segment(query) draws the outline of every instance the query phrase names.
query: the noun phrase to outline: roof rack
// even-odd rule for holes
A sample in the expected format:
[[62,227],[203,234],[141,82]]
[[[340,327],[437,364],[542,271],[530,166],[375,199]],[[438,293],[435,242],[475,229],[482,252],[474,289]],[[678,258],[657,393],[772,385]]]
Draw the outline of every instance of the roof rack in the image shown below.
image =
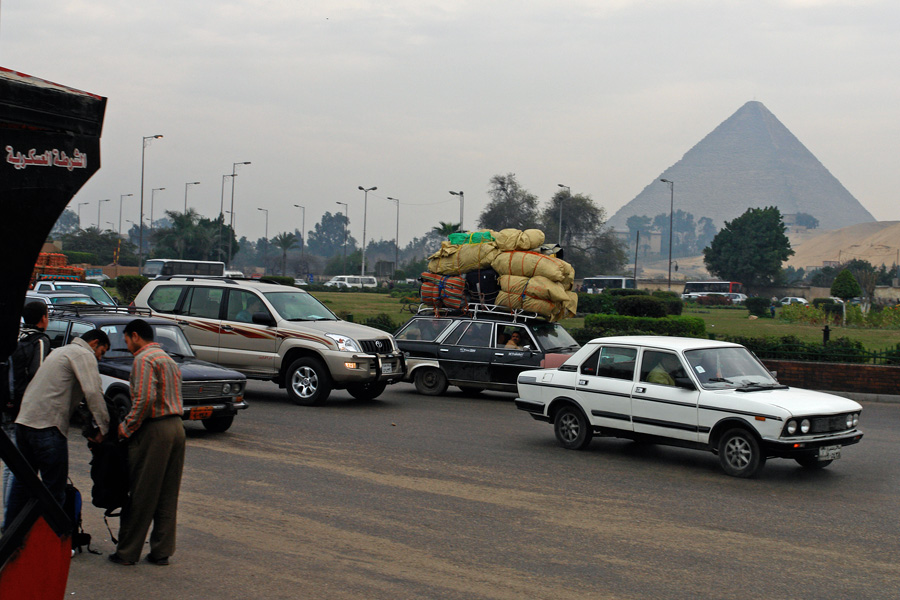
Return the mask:
[[94,314],[118,314],[139,317],[152,317],[152,311],[148,308],[142,308],[131,306],[125,306],[119,305],[115,306],[105,305],[53,305],[52,308],[54,315],[65,314],[76,316],[82,316]]
[[437,308],[424,304],[420,304],[415,314],[420,315],[449,316],[469,316],[474,318],[483,317],[506,320],[514,322],[525,322],[533,320],[548,321],[546,317],[537,313],[518,309],[512,309],[506,306],[478,303],[471,303],[464,309]]
[[202,275],[195,275],[175,274],[173,275],[165,275],[156,277],[154,281],[161,281],[177,279],[188,281],[201,280],[209,280],[222,281],[230,283],[236,283],[237,278],[226,276],[218,276],[212,275],[208,276]]

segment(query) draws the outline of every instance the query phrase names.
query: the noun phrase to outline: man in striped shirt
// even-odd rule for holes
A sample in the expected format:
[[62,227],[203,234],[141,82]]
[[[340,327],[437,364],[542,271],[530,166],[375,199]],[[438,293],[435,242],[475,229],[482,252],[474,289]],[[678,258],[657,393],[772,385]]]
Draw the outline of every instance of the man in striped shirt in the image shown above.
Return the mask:
[[175,548],[177,505],[185,453],[185,434],[181,418],[183,411],[180,368],[154,340],[153,328],[143,319],[134,319],[123,330],[126,346],[135,356],[130,381],[132,408],[119,426],[119,439],[128,440],[128,451],[130,499],[122,513],[119,539],[115,553],[108,557],[113,563],[133,566],[138,559],[151,524],[150,549],[147,559],[151,564],[166,565]]

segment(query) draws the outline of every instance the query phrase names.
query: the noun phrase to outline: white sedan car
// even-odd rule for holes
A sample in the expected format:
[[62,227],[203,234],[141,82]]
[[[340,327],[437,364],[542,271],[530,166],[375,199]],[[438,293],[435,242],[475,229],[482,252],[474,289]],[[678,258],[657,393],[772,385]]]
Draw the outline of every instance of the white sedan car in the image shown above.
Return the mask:
[[798,304],[807,305],[808,301],[801,297],[784,297],[779,300],[779,303],[783,305],[790,304]]
[[751,351],[737,344],[698,339],[648,336],[623,336],[593,339],[558,368],[526,371],[518,374],[516,406],[537,420],[552,423],[559,443],[567,449],[584,449],[595,435],[627,438],[710,451],[717,455],[725,473],[739,477],[755,477],[769,458],[792,458],[804,468],[822,469],[841,457],[843,447],[858,443],[864,435],[857,427],[862,406],[843,397],[781,385]]

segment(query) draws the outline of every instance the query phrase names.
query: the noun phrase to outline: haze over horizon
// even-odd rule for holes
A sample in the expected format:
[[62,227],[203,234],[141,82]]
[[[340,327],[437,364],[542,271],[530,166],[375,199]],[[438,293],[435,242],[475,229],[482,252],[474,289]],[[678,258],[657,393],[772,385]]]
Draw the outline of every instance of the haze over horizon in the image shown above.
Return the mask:
[[760,100],[877,220],[898,220],[892,174],[900,143],[899,4],[887,1],[779,0],[724,5],[713,1],[492,2],[268,2],[258,0],[134,3],[117,0],[4,3],[0,23],[1,66],[108,97],[101,169],[69,205],[81,203],[84,226],[95,223],[98,200],[109,198],[102,221],[124,193],[125,220],[138,220],[142,136],[164,134],[146,148],[145,218],[149,216],[151,188],[167,188],[156,194],[156,210],[183,210],[186,182],[189,205],[210,218],[219,213],[223,177],[240,161],[235,196],[237,236],[262,237],[268,208],[270,236],[301,227],[298,204],[306,206],[306,230],[312,229],[325,211],[336,212],[348,203],[352,236],[362,238],[363,194],[356,187],[379,187],[368,198],[367,239],[393,239],[396,214],[388,196],[400,199],[400,245],[441,221],[458,222],[459,202],[448,190],[465,191],[465,225],[471,229],[486,203],[489,178],[510,172],[544,203],[565,183],[576,194],[588,194],[611,216],[748,100]]

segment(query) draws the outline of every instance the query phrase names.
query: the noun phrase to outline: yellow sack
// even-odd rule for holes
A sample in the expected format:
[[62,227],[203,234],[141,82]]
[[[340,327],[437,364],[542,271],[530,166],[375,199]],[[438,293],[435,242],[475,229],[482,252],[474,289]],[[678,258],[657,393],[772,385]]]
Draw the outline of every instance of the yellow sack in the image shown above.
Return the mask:
[[525,294],[534,298],[548,300],[556,302],[568,301],[569,297],[566,290],[562,284],[557,282],[552,281],[543,276],[527,277],[512,275],[502,275],[499,279],[501,290],[515,294]]
[[544,316],[551,322],[556,322],[568,318],[574,317],[577,309],[577,295],[573,292],[567,292],[568,297],[566,301],[556,302],[532,297],[523,293],[516,294],[500,290],[497,297],[496,304],[514,310],[523,310]]
[[571,290],[574,282],[574,270],[570,264],[560,259],[535,252],[515,251],[513,252],[500,252],[490,265],[499,275],[516,275],[528,277],[541,276],[555,282],[561,283],[565,290]]
[[543,244],[545,239],[545,234],[541,231],[537,229],[528,229],[523,231],[513,228],[509,228],[498,231],[492,231],[493,237],[497,244],[498,248],[502,251],[529,250],[537,248]]
[[457,245],[444,241],[438,251],[429,257],[428,270],[433,273],[444,275],[459,275],[471,271],[490,267],[494,259],[500,252],[495,243],[491,242]]

